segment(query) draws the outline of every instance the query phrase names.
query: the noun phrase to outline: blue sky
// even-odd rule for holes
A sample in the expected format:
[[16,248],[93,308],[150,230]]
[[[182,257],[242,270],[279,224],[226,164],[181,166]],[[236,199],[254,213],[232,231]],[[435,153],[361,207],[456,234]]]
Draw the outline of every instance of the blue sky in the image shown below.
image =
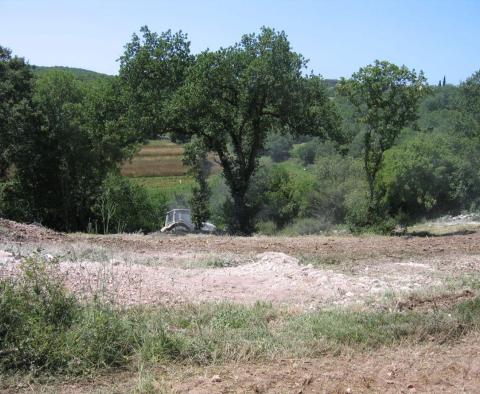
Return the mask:
[[423,71],[433,84],[446,74],[448,82],[459,83],[480,68],[480,0],[349,0],[328,1],[324,0],[224,0],[177,0],[173,1],[79,0],[0,0],[0,45],[10,47],[15,54],[25,57],[32,65],[60,65],[85,68],[111,74],[118,73],[118,57],[122,54],[124,45],[141,26],[147,24],[152,31],[181,30],[188,33],[195,53],[207,48],[214,49],[233,44],[245,33],[257,32],[262,25],[286,31],[294,50],[301,53],[310,60],[309,67],[326,78],[348,77],[360,67],[380,58]]

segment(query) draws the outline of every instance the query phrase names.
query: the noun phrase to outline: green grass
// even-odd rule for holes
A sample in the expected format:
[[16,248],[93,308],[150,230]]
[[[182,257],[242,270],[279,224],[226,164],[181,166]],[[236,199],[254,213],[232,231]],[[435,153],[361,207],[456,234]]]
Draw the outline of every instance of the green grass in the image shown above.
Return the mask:
[[273,307],[264,303],[246,306],[223,303],[167,307],[120,309],[98,302],[83,305],[66,292],[59,282],[51,279],[56,267],[32,257],[23,264],[23,277],[15,281],[6,279],[0,284],[0,371],[5,374],[26,373],[40,375],[61,373],[70,375],[87,374],[106,368],[116,368],[134,363],[176,363],[201,365],[274,359],[281,357],[317,357],[327,353],[337,353],[346,348],[363,350],[409,342],[437,341],[441,343],[454,340],[466,333],[480,328],[480,297],[465,301],[443,310],[428,312],[408,311],[404,312],[329,310],[299,313]]
[[130,178],[133,182],[144,187],[153,199],[160,195],[165,196],[169,201],[177,195],[187,196],[191,193],[191,189],[194,183],[193,177],[186,176],[173,176],[151,177],[140,177]]

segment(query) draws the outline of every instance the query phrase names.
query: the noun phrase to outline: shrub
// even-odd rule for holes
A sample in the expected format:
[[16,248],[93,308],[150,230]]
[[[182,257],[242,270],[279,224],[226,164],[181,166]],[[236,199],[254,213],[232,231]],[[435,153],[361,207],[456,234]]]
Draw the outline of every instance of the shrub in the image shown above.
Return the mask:
[[329,141],[323,142],[318,137],[314,137],[307,141],[293,146],[292,151],[292,157],[296,158],[302,165],[306,166],[314,164],[316,159],[320,157],[329,156],[334,155],[337,151],[335,144]]
[[50,280],[46,262],[29,257],[22,265],[23,277],[17,281],[0,281],[0,345],[2,353],[0,360],[0,369],[4,371],[20,369],[29,370],[35,373],[44,370],[57,370],[65,367],[63,350],[65,346],[65,333],[74,323],[80,312],[79,306],[74,298],[67,294],[59,282]]
[[210,210],[210,220],[216,225],[218,229],[224,230],[226,228],[229,221],[228,217],[226,216],[225,205],[227,199],[229,198],[230,194],[229,190],[225,182],[225,180],[221,174],[214,174],[209,179],[210,190],[211,190],[209,202]]
[[281,235],[291,236],[302,235],[306,235],[319,234],[324,232],[331,228],[331,223],[327,221],[323,218],[299,218],[294,220],[291,224],[287,226],[281,231]]
[[277,225],[272,221],[259,221],[256,226],[256,230],[258,234],[265,235],[275,235],[277,231]]
[[288,172],[282,167],[273,166],[269,171],[266,187],[264,205],[265,203],[264,211],[268,211],[264,214],[269,218],[280,228],[284,227],[287,223],[291,222],[298,214],[299,208],[298,204],[295,198],[295,191]]
[[0,282],[0,372],[30,371],[34,374],[59,372],[75,374],[82,374],[96,369],[123,365],[128,361],[128,357],[133,351],[132,331],[123,316],[106,305],[94,304],[84,307],[70,294],[64,288],[54,263],[44,261],[37,257],[25,259],[21,267],[21,276],[17,279],[4,280]]
[[351,220],[358,221],[362,215],[366,214],[364,209],[367,187],[361,161],[353,158],[340,155],[339,153],[334,152],[330,154],[318,157],[313,169],[315,176],[315,186],[313,191],[309,195],[309,202],[311,215],[324,218],[324,222],[339,223],[344,223]]
[[308,142],[303,143],[295,145],[292,149],[292,156],[297,159],[305,166],[310,165],[314,163],[317,152],[318,139],[315,138]]
[[153,231],[160,229],[167,210],[166,199],[160,197],[155,203],[143,187],[132,182],[126,178],[119,175],[110,174],[103,184],[101,193],[96,203],[95,210],[100,218],[102,229],[104,233],[114,232]]
[[290,151],[292,147],[293,143],[293,138],[290,134],[272,133],[268,137],[266,143],[266,152],[271,159],[275,162],[279,162],[284,161],[290,158]]
[[386,152],[384,165],[379,174],[378,184],[383,198],[382,202],[387,212],[392,216],[403,214],[408,219],[412,220],[420,217],[458,211],[467,208],[477,200],[480,188],[478,149],[466,141],[455,137],[434,133],[432,134],[420,134],[410,138],[397,146]]

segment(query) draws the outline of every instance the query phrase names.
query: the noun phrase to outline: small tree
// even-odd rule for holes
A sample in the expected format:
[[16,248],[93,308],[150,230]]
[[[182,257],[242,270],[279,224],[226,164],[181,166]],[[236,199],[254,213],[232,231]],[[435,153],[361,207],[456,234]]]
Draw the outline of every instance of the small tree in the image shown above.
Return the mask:
[[192,222],[194,223],[196,230],[200,230],[205,222],[209,219],[210,215],[209,204],[210,191],[207,180],[210,170],[209,164],[207,160],[207,153],[202,143],[194,138],[185,147],[184,158],[183,160],[184,164],[190,167],[190,172],[195,179],[196,183],[192,190],[192,195],[190,202]]
[[223,173],[233,201],[230,205],[232,221],[229,229],[231,233],[250,235],[253,230],[253,212],[248,196],[250,181],[258,165],[257,160],[264,148],[267,136],[271,130],[280,130],[284,133],[318,135],[325,137],[337,131],[338,119],[327,96],[321,79],[315,76],[305,77],[301,75],[306,63],[302,56],[292,51],[285,33],[263,27],[260,34],[245,35],[238,44],[213,52],[204,52],[198,56],[194,65],[190,68],[184,85],[178,89],[170,103],[170,129],[196,136],[207,150],[215,152],[223,169]]
[[419,100],[427,93],[426,79],[422,71],[418,74],[414,70],[410,70],[405,66],[400,67],[389,62],[376,60],[373,64],[362,68],[349,79],[342,79],[339,84],[338,89],[340,93],[348,98],[355,108],[357,121],[365,127],[363,144],[364,156],[364,167],[369,188],[369,204],[366,224],[373,224],[379,212],[379,200],[375,186],[377,175],[381,167],[385,151],[392,147],[401,130],[417,118],[417,108]]

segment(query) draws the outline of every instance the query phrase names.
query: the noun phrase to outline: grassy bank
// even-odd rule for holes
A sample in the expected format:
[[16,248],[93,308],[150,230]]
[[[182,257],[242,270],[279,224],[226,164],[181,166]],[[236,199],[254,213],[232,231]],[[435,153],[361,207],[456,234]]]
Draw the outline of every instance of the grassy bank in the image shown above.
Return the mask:
[[404,312],[329,310],[304,313],[295,312],[260,303],[252,306],[246,306],[220,303],[171,307],[136,308],[120,310],[98,300],[86,305],[67,293],[58,280],[51,279],[57,275],[55,265],[36,258],[29,258],[22,265],[22,275],[15,279],[3,280],[0,285],[0,371],[5,374],[17,373],[82,375],[105,369],[127,366],[134,361],[207,365],[236,361],[268,360],[283,357],[315,357],[349,348],[362,350],[408,342],[413,343],[428,341],[446,342],[480,328],[480,298],[473,298],[443,309]]

